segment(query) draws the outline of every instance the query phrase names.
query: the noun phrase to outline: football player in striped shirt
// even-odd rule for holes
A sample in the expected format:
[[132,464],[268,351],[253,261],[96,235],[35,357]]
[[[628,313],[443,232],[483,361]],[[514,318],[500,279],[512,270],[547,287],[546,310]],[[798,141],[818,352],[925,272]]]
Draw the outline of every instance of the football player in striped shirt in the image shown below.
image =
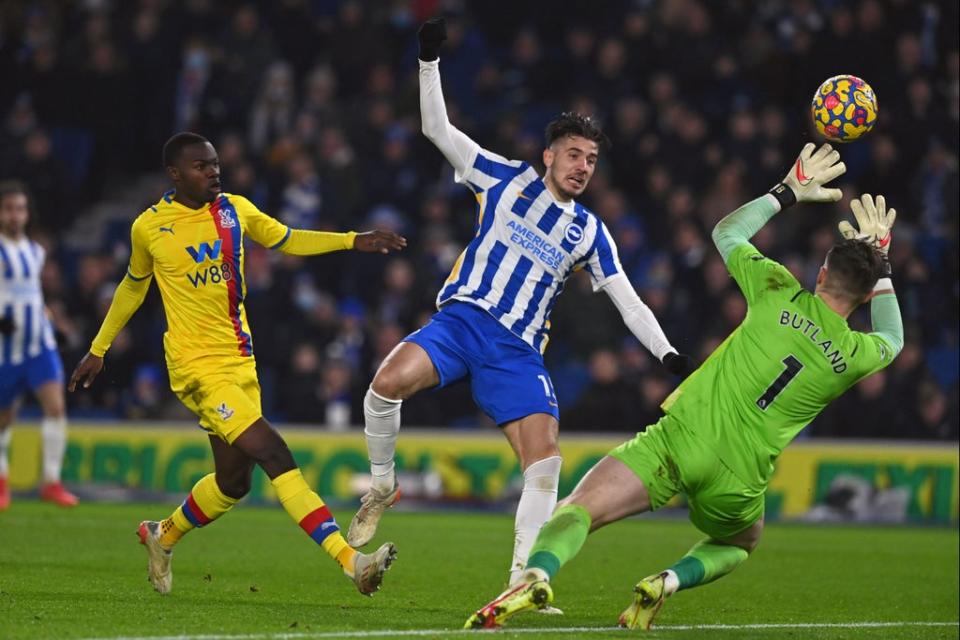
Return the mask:
[[[766,490],[782,450],[831,402],[864,378],[888,366],[903,348],[904,334],[888,256],[896,214],[882,196],[863,195],[850,201],[859,229],[844,220],[838,225],[843,238],[828,251],[811,293],[784,266],[762,255],[749,241],[771,219],[796,203],[837,202],[842,190],[825,186],[845,172],[839,153],[829,145],[806,144],[785,179],[766,194],[739,207],[716,225],[711,236],[729,271],[744,295],[749,310],[744,320],[705,361],[662,404],[665,417],[611,451],[592,468],[541,529],[521,581],[470,616],[465,628],[496,628],[518,613],[550,605],[554,597],[550,581],[580,551],[589,533],[631,515],[659,509],[678,493],[686,495],[690,521],[706,536],[670,567],[643,579],[635,586],[633,600],[618,618],[621,627],[648,630],[665,600],[677,592],[707,584],[732,572],[750,557],[763,533]],[[869,300],[873,330],[869,334],[850,329],[849,314]]]
[[548,341],[549,315],[566,281],[576,270],[586,269],[595,290],[609,294],[631,332],[673,373],[682,374],[689,366],[689,357],[677,355],[651,311],[639,298],[620,265],[615,244],[600,218],[576,201],[592,178],[605,137],[594,119],[573,113],[563,113],[547,126],[543,178],[529,163],[505,158],[484,149],[448,121],[440,83],[438,51],[446,35],[443,19],[432,19],[419,29],[419,75],[422,130],[455,169],[456,180],[474,192],[477,203],[475,234],[455,264],[437,298],[438,311],[427,325],[405,338],[382,363],[364,399],[365,429],[373,482],[348,530],[347,540],[356,547],[371,541],[384,510],[400,496],[393,465],[402,401],[425,388],[448,385],[469,377],[475,401],[501,428],[519,458],[525,480],[515,519],[515,542],[510,582],[519,578],[534,539],[556,504],[561,458],[558,446],[558,401],[542,357]]
[[30,213],[27,189],[17,181],[0,182],[0,511],[10,505],[9,470],[9,448],[12,432],[10,426],[15,417],[21,395],[28,389],[34,394],[41,406],[42,472],[41,499],[67,507],[76,506],[77,498],[63,487],[60,480],[62,461],[66,446],[67,427],[63,386],[64,380],[63,366],[44,303],[40,277],[46,250],[27,236],[26,229]]
[[291,229],[260,211],[245,197],[221,192],[219,158],[211,143],[197,134],[179,133],[164,146],[163,163],[175,187],[133,221],[130,265],[117,290],[100,330],[70,379],[69,387],[72,392],[78,383],[87,388],[103,367],[104,357],[114,338],[143,301],[153,277],[157,282],[168,322],[163,344],[173,392],[198,417],[200,426],[208,432],[216,470],[198,481],[181,506],[162,522],[143,521],[137,532],[149,555],[148,575],[156,591],[167,594],[172,586],[171,559],[173,546],[192,528],[205,526],[231,509],[249,491],[253,466],[259,465],[271,481],[285,510],[343,569],[364,595],[373,594],[396,553],[391,542],[369,555],[358,553],[346,543],[329,509],[305,481],[284,440],[262,416],[251,333],[244,306],[244,238],[291,255],[308,256],[349,249],[385,253],[405,247],[405,239],[389,231],[330,233]]

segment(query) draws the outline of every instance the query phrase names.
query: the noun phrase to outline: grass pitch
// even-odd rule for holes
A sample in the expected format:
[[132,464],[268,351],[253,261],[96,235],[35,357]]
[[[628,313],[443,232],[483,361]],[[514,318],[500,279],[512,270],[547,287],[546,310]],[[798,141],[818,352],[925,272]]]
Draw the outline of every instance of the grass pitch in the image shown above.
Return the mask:
[[[153,592],[145,577],[146,555],[133,533],[139,520],[167,516],[172,505],[126,505],[84,504],[72,511],[26,501],[17,501],[0,516],[0,639],[154,637],[247,639],[288,638],[472,637],[477,633],[458,631],[469,614],[503,589],[512,545],[512,519],[506,515],[387,513],[374,545],[390,538],[401,550],[381,592],[370,599],[360,596],[334,565],[278,508],[240,507],[206,529],[190,533],[175,551],[173,593],[165,598]],[[651,637],[675,639],[698,638],[959,638],[958,530],[948,529],[770,525],[755,556],[722,581],[671,597],[658,617],[659,627]],[[555,605],[565,610],[565,616],[522,615],[494,638],[626,638],[633,634],[614,628],[618,614],[629,602],[633,582],[670,564],[701,537],[689,523],[640,518],[613,525],[589,537],[583,551],[554,580]],[[338,520],[346,524],[352,514],[340,510]]]

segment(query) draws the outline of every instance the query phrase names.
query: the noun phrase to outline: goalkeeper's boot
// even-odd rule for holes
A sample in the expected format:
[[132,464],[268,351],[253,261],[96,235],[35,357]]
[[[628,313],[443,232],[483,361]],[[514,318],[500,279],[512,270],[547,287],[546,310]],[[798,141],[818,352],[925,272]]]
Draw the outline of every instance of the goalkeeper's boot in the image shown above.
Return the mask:
[[40,496],[43,501],[51,502],[63,507],[73,507],[77,505],[79,501],[77,497],[66,489],[60,482],[56,482],[43,485],[40,492]]
[[164,548],[160,543],[161,529],[160,523],[155,521],[142,521],[139,526],[137,533],[141,543],[146,547],[148,554],[148,579],[156,591],[162,594],[168,594],[172,587],[172,550]]
[[355,558],[353,575],[348,575],[353,581],[361,594],[370,596],[380,588],[384,573],[389,569],[396,557],[397,551],[393,543],[387,542],[371,555],[358,552]]
[[0,512],[8,508],[9,509],[11,497],[7,478],[4,476],[0,476]]
[[634,587],[634,600],[621,614],[618,621],[620,627],[632,629],[650,629],[654,618],[662,606],[666,596],[664,588],[665,573],[645,578]]
[[361,547],[368,543],[375,535],[379,521],[386,509],[394,505],[400,499],[400,490],[396,481],[391,491],[383,492],[371,486],[367,493],[361,498],[361,507],[351,521],[346,537],[348,544],[355,548]]
[[531,582],[521,582],[508,589],[495,599],[471,615],[464,625],[464,629],[495,629],[500,627],[507,619],[521,612],[547,608],[552,603],[553,599],[552,589],[546,580],[539,580]]
[[[517,570],[510,573],[516,577],[510,580],[509,589],[524,581],[525,576],[527,583],[531,581],[530,576],[521,571]],[[532,611],[544,615],[562,615],[565,613],[560,609],[551,605],[548,605],[541,608],[535,609]],[[532,582],[536,580],[540,578],[533,578]]]

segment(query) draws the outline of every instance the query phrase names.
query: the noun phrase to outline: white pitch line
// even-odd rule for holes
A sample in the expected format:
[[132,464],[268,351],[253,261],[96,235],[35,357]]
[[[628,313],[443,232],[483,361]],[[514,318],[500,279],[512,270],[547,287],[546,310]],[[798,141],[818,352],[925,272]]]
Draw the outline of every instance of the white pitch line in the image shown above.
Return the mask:
[[[370,630],[323,632],[294,632],[288,633],[180,635],[174,636],[117,636],[85,639],[90,640],[267,640],[332,639],[353,638],[441,636],[476,634],[475,630],[453,629],[415,629],[411,630]],[[960,627],[960,622],[921,621],[867,622],[840,623],[773,623],[735,624],[668,625],[655,627],[656,631],[725,630],[806,629],[812,628],[823,629],[840,628],[845,629],[915,627]],[[504,629],[505,633],[517,634],[530,633],[552,633],[557,634],[620,631],[619,627],[558,627],[554,628],[534,628]]]

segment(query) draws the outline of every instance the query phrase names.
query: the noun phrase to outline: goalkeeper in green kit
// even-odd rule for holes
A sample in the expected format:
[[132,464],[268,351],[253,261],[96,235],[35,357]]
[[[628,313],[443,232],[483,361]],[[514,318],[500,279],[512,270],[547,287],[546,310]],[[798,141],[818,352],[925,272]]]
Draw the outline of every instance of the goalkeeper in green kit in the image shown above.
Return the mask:
[[[692,523],[708,536],[667,569],[637,583],[633,601],[619,617],[620,626],[648,629],[665,599],[677,591],[708,583],[736,569],[757,546],[763,529],[764,495],[778,455],[817,414],[859,380],[889,365],[903,346],[903,329],[887,256],[896,211],[887,209],[883,196],[864,195],[850,204],[860,229],[841,221],[842,240],[829,251],[812,294],[782,265],[763,256],[749,241],[769,219],[796,202],[834,202],[841,198],[840,190],[823,187],[846,171],[838,153],[826,144],[817,149],[808,143],[784,180],[764,196],[740,207],[717,224],[711,236],[749,306],[745,321],[662,404],[666,416],[604,457],[560,504],[538,534],[521,581],[472,615],[466,628],[495,628],[518,612],[549,606],[554,597],[548,581],[579,551],[590,532],[628,516],[660,508],[677,493],[686,494]],[[846,322],[850,313],[870,299],[873,333],[854,332]]]

